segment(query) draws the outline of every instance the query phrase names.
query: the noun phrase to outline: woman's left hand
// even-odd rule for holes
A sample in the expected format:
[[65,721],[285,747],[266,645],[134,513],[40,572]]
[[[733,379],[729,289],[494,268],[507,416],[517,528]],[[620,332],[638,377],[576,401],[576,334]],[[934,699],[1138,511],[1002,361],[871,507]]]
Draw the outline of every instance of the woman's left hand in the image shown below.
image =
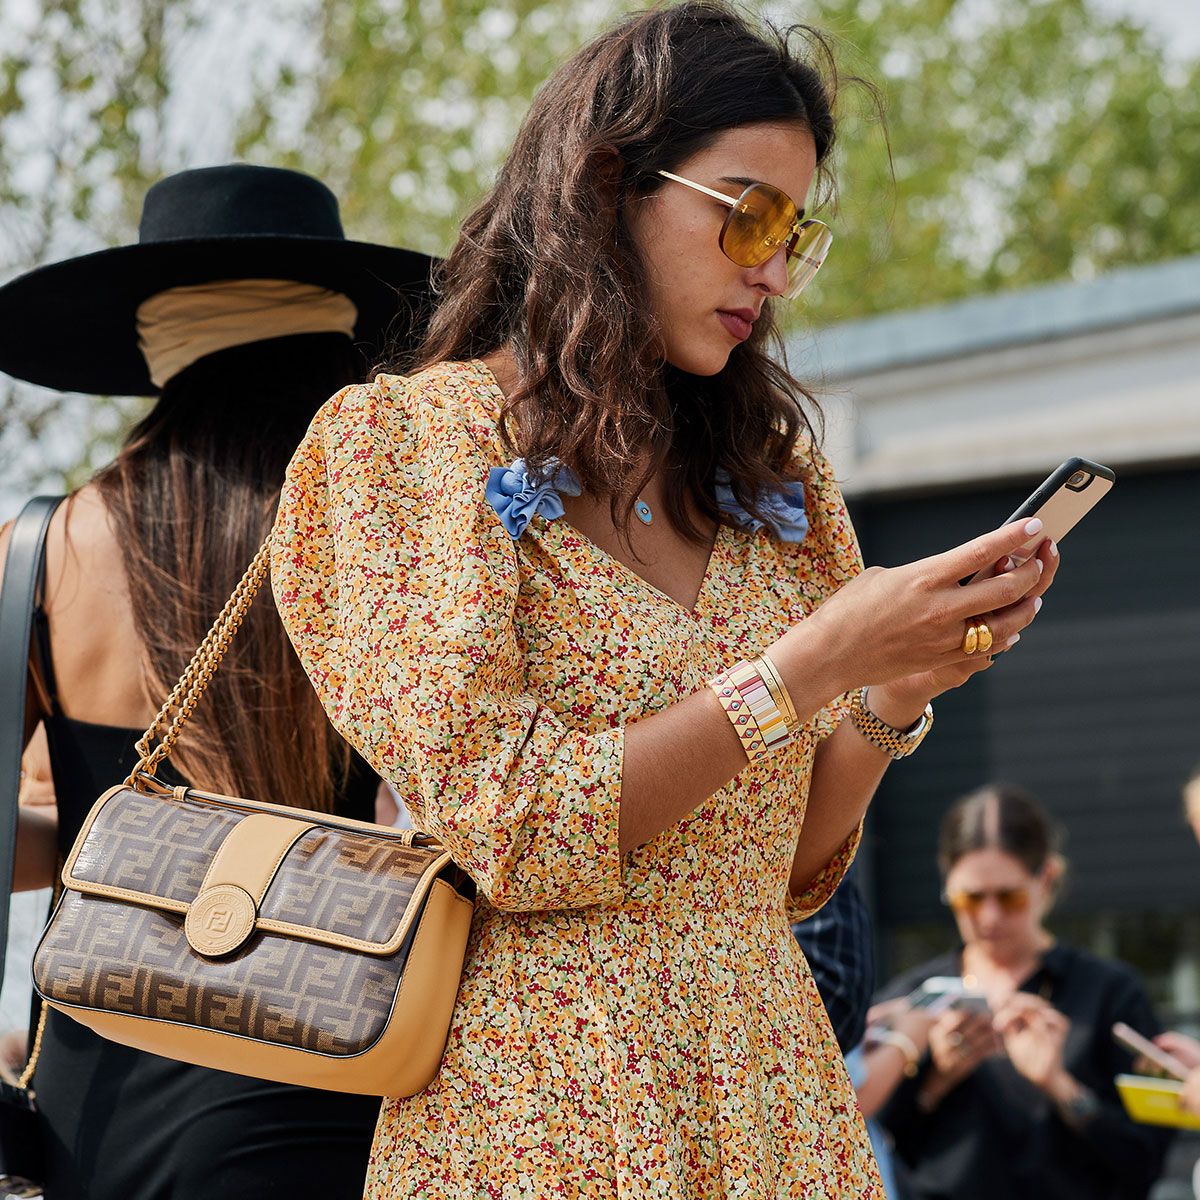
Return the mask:
[[1042,998],[1026,993],[1016,993],[995,1013],[994,1026],[1002,1039],[1009,1059],[1017,1070],[1039,1089],[1054,1095],[1067,1076],[1063,1063],[1063,1051],[1071,1021]]
[[1200,1042],[1196,1039],[1174,1031],[1167,1031],[1152,1038],[1155,1044],[1177,1059],[1185,1066],[1193,1070],[1200,1067]]
[[[1004,652],[1033,620],[1041,606],[1041,598],[1053,583],[1061,560],[1056,546],[1048,539],[1038,548],[1037,555],[1043,566],[1042,574],[1036,585],[1019,603],[983,616],[993,635],[993,648],[988,654],[979,654],[953,665],[895,680],[885,685],[873,685],[870,689],[870,707],[878,718],[890,724],[887,714],[897,714],[901,719],[916,711],[909,724],[917,719],[925,704],[946,691],[959,687],[969,679],[992,665],[995,655]],[[1004,562],[996,564],[994,574],[998,575],[1011,568]]]

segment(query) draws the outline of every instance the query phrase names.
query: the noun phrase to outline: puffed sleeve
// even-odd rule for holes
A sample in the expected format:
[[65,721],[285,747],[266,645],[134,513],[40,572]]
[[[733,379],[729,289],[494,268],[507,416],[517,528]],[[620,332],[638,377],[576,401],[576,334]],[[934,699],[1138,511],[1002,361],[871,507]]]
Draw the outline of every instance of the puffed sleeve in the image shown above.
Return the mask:
[[574,732],[524,688],[526,670],[514,617],[519,583],[516,549],[484,494],[490,464],[454,398],[421,376],[348,388],[320,411],[287,471],[271,563],[276,602],[294,646],[335,727],[406,799],[418,828],[439,838],[494,906],[514,910],[571,908],[620,900],[623,870],[617,841],[624,731]]

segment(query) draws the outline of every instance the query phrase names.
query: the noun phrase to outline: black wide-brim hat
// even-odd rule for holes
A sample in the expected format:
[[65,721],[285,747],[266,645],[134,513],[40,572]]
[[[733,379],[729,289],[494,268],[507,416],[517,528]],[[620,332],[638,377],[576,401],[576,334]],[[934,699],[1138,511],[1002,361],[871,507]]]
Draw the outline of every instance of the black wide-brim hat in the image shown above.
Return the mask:
[[0,288],[0,371],[46,387],[94,394],[155,395],[160,390],[151,380],[137,339],[136,312],[143,300],[168,289],[224,280],[279,279],[315,285],[347,295],[358,308],[355,335],[368,357],[393,347],[403,352],[420,333],[430,305],[430,271],[437,260],[418,252],[345,239],[334,194],[318,180],[293,170],[234,164],[180,172],[153,185],[145,196],[137,244],[108,249],[35,269]]

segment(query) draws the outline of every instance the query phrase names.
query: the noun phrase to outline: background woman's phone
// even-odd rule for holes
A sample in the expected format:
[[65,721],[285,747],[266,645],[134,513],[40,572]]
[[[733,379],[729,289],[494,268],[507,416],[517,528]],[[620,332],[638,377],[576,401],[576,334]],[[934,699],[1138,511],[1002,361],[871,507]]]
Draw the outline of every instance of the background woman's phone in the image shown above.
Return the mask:
[[[1030,558],[1042,542],[1048,538],[1058,543],[1111,489],[1115,482],[1115,473],[1108,467],[1074,456],[1061,464],[1017,509],[1003,524],[1038,517],[1044,523],[1042,532],[1014,551],[1011,556],[1017,566]],[[990,575],[992,568],[986,568],[963,582],[964,584]]]
[[1113,1025],[1111,1032],[1115,1041],[1124,1048],[1137,1056],[1143,1057],[1173,1078],[1179,1080],[1185,1079],[1189,1072],[1185,1064],[1159,1047],[1124,1023],[1118,1022]]
[[923,1008],[933,1013],[940,1013],[949,1009],[973,1012],[984,1014],[990,1010],[984,993],[969,990],[959,977],[935,976],[925,979],[908,997],[909,1008]]

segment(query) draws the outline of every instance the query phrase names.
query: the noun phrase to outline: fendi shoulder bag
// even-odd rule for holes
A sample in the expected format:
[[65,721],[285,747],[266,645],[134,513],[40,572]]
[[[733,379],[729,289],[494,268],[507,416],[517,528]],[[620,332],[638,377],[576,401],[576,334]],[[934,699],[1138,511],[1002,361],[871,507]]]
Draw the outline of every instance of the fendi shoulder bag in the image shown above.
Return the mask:
[[34,985],[45,1003],[114,1041],[181,1061],[276,1081],[350,1093],[403,1097],[424,1089],[436,1075],[445,1047],[473,911],[474,885],[433,837],[300,809],[161,784],[154,773],[171,752],[269,570],[269,537],[137,747],[140,758],[127,780],[105,792],[94,805],[63,868],[61,896],[34,957]]

